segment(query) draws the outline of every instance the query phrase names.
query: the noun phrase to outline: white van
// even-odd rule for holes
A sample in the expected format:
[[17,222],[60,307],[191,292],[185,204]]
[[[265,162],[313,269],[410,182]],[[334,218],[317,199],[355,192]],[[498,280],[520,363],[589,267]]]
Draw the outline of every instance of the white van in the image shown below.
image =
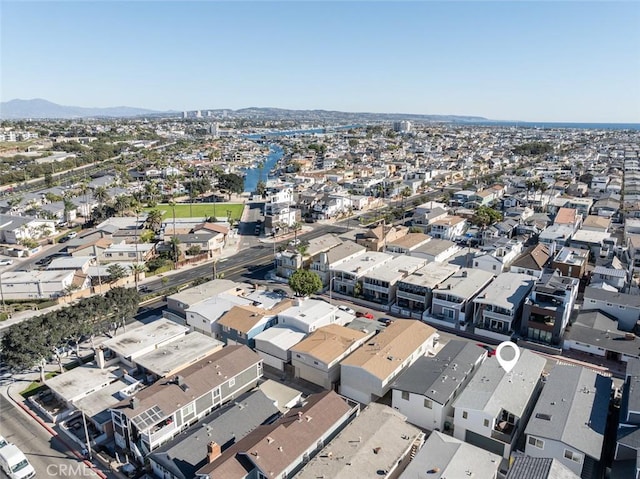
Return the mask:
[[8,444],[1,448],[0,449],[0,466],[10,479],[29,479],[35,477],[35,470],[21,450],[15,444]]

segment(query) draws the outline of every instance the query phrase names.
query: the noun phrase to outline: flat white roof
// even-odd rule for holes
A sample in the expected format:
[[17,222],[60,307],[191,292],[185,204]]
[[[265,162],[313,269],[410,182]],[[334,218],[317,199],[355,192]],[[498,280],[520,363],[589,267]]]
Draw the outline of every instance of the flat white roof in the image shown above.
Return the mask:
[[253,301],[246,298],[226,293],[222,293],[199,302],[190,307],[186,311],[187,313],[192,312],[200,315],[212,322],[217,320],[226,312],[230,310],[233,306],[252,305]]
[[298,305],[295,305],[281,312],[278,316],[293,317],[299,321],[310,325],[339,311],[338,307],[321,300],[311,299],[300,300]]
[[136,363],[151,372],[162,377],[180,368],[185,367],[195,362],[220,349],[225,345],[222,342],[198,332],[191,332],[185,336],[155,349],[152,351],[136,358]]
[[128,358],[140,350],[145,349],[155,344],[159,344],[167,341],[173,338],[177,338],[189,331],[189,327],[183,326],[165,318],[161,318],[150,323],[134,329],[130,329],[125,332],[103,342],[103,346],[110,349],[122,357]]
[[60,257],[56,258],[51,262],[47,268],[47,270],[54,270],[60,268],[74,268],[79,269],[83,267],[87,264],[95,260],[95,258],[91,256],[69,256],[67,257]]
[[254,338],[256,342],[263,341],[272,344],[282,350],[286,351],[297,344],[308,335],[307,334],[298,330],[280,325],[276,325],[276,326],[269,328],[255,336]]
[[506,272],[500,274],[485,288],[483,292],[475,301],[477,303],[488,304],[498,306],[510,310],[517,308],[531,290],[537,278],[526,274]]
[[394,256],[386,253],[374,252],[367,252],[357,257],[344,262],[334,267],[332,271],[343,272],[356,275],[360,277],[364,276],[371,271],[382,266],[393,259]]
[[46,385],[56,394],[67,401],[75,401],[86,396],[88,391],[99,390],[111,383],[119,379],[122,375],[118,364],[101,369],[94,363],[90,363],[76,368],[54,377],[47,380]]
[[392,261],[385,264],[384,268],[377,268],[364,276],[369,278],[394,283],[406,276],[414,272],[418,269],[427,264],[427,259],[403,255],[395,257]]
[[401,282],[414,285],[427,287],[432,289],[445,280],[450,276],[460,269],[460,266],[442,263],[435,263],[431,263],[417,270],[412,274],[401,280]]
[[587,243],[602,243],[606,239],[611,237],[610,233],[606,232],[598,231],[585,230],[581,229],[576,232],[573,236],[572,241],[579,241]]
[[59,282],[74,274],[74,271],[68,270],[34,270],[30,271],[9,271],[1,273],[2,281],[7,284],[43,282]]

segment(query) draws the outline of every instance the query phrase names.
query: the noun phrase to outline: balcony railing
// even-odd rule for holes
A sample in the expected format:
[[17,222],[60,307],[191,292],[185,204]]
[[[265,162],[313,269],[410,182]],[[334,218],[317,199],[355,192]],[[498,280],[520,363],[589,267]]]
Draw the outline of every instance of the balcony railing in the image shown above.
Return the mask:
[[171,422],[161,427],[155,427],[149,430],[148,434],[141,434],[143,440],[147,436],[150,444],[152,445],[156,442],[176,432],[178,428],[176,426],[175,422]]
[[491,437],[498,440],[503,442],[509,444],[511,443],[516,429],[514,424],[510,424],[503,421],[499,421],[501,422],[497,422],[495,428],[491,432]]
[[400,290],[397,290],[396,295],[399,298],[403,298],[407,299],[424,303],[425,301],[425,296],[423,295],[408,292]]

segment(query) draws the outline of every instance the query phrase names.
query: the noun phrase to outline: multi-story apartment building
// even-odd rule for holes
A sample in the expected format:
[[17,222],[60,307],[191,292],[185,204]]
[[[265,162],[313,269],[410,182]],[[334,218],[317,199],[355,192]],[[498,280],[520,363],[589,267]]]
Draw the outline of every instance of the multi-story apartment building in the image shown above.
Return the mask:
[[456,272],[459,268],[458,266],[440,263],[430,263],[397,282],[396,297],[396,305],[391,308],[393,312],[412,317],[422,318],[423,313],[427,310],[431,308],[432,292],[437,287],[450,276]]
[[458,327],[473,317],[473,300],[494,278],[493,274],[485,271],[466,268],[461,268],[440,284],[436,289],[432,290],[432,296],[431,311],[425,311],[423,319],[437,324],[441,322],[450,327]]
[[162,379],[126,400],[111,408],[115,442],[118,447],[125,449],[136,450],[145,455],[171,439],[217,407],[255,386],[262,375],[262,361],[259,356],[246,346],[228,346],[184,369],[175,377]]
[[579,280],[571,277],[561,276],[557,270],[544,275],[537,281],[525,302],[520,330],[520,335],[528,340],[556,346],[560,344],[573,310],[578,293]]
[[500,341],[507,341],[512,337],[518,324],[525,300],[532,288],[536,278],[531,276],[517,273],[502,273],[479,295],[474,300],[475,309],[474,318],[475,334]]

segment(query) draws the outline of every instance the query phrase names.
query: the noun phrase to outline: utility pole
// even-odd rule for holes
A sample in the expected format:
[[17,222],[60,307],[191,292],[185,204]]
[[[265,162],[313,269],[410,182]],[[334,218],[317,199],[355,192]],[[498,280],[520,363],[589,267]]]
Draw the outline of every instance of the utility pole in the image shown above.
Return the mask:
[[2,304],[3,312],[6,313],[7,311],[6,303],[5,302],[4,295],[2,287],[2,277],[1,279],[2,274],[0,272],[0,297]]

